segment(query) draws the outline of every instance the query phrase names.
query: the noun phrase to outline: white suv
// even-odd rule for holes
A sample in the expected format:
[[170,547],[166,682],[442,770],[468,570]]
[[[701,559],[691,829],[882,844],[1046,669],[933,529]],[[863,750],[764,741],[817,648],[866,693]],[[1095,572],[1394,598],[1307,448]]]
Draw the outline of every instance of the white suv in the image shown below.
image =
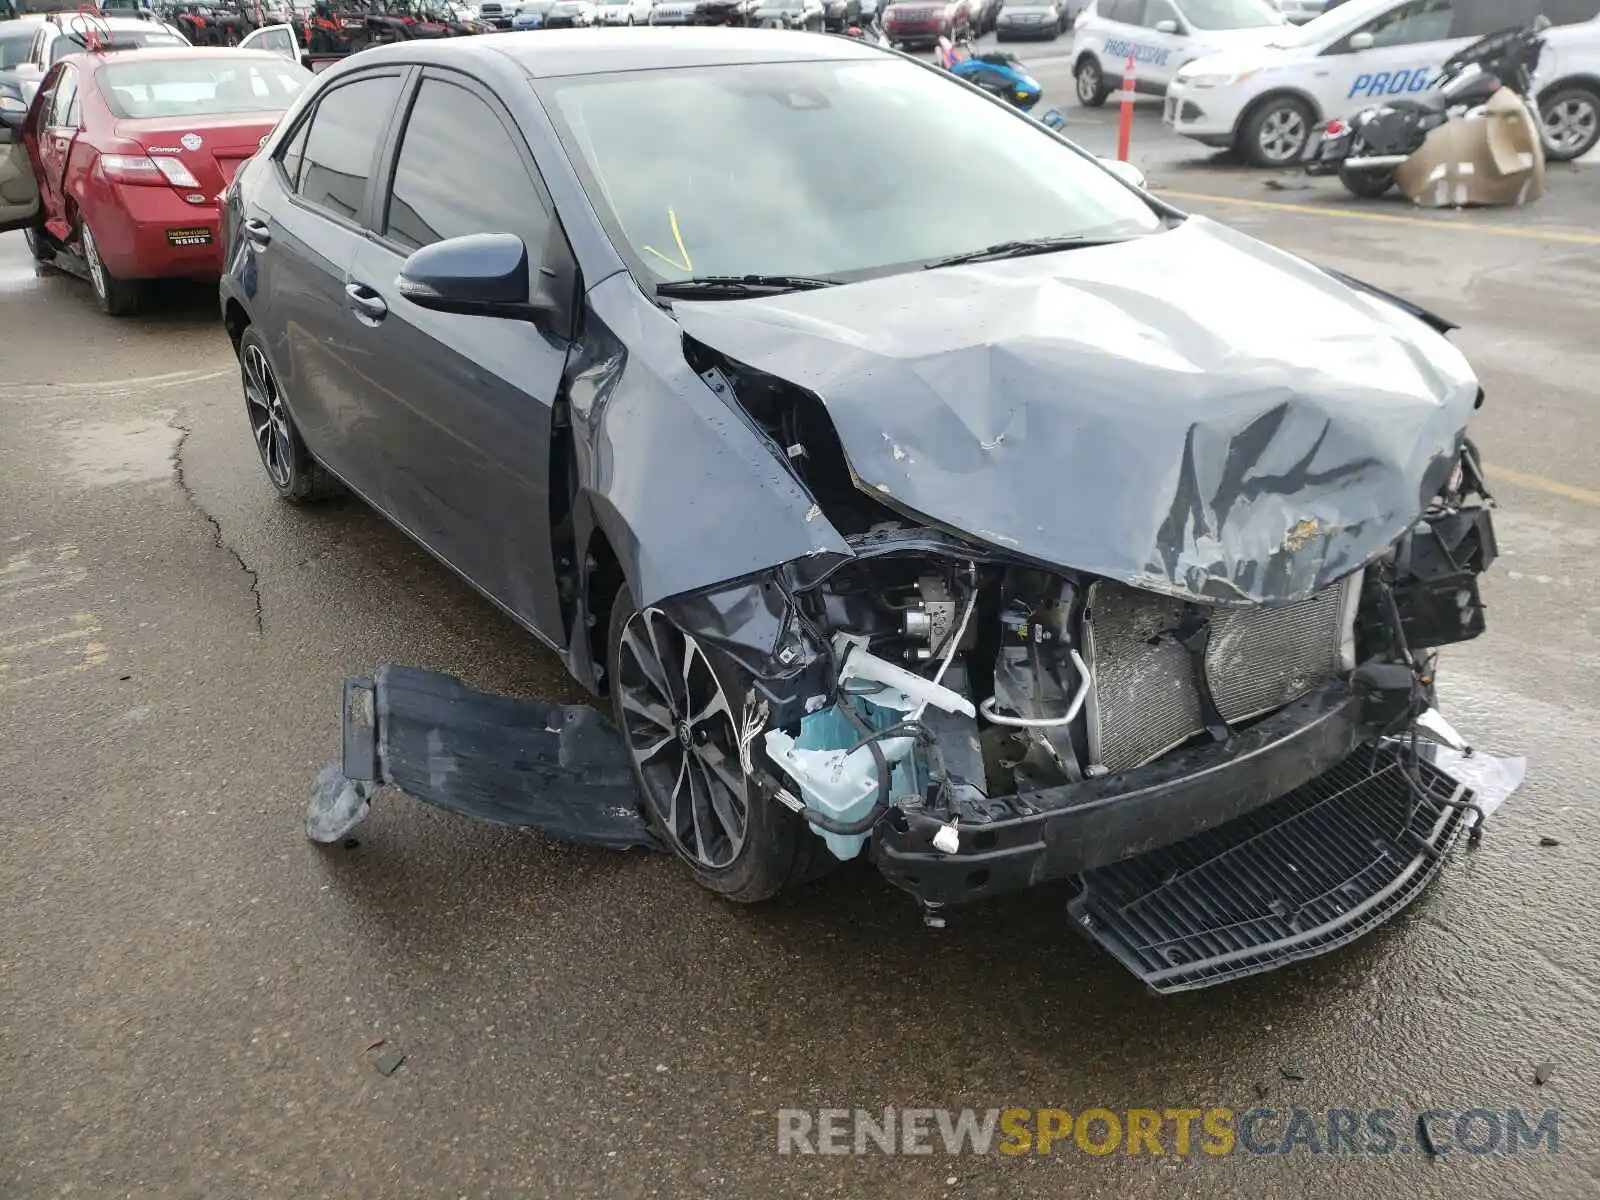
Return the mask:
[[1435,87],[1444,61],[1482,35],[1529,23],[1542,14],[1552,22],[1536,77],[1548,159],[1564,162],[1589,153],[1600,140],[1600,0],[1347,0],[1302,26],[1286,28],[1266,44],[1219,53],[1184,65],[1168,88],[1163,120],[1174,130],[1207,145],[1236,148],[1254,165],[1278,167],[1298,164],[1310,133],[1325,120],[1346,116],[1382,98],[1426,92]]
[[1180,68],[1191,60],[1231,48],[1260,45],[1276,37],[1287,25],[1284,17],[1270,0],[1097,0],[1079,16],[1074,26],[1074,69],[1077,97],[1085,106],[1098,107],[1121,85],[1131,55],[1135,91],[1161,96]]
[[145,46],[186,46],[191,43],[176,27],[158,21],[132,17],[102,16],[73,12],[52,14],[38,24],[27,58],[13,69],[25,102],[31,102],[43,77],[54,63],[67,55],[84,52],[92,34],[108,41],[111,48],[133,49]]

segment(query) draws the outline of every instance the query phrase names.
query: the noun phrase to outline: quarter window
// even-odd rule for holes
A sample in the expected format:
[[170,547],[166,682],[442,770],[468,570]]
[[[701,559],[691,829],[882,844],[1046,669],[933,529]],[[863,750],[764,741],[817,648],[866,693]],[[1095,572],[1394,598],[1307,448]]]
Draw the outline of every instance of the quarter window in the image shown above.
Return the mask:
[[338,216],[354,221],[362,210],[366,189],[385,128],[399,98],[399,76],[378,76],[340,85],[325,93],[318,102],[303,148],[303,160],[297,173],[297,189],[304,200]]
[[523,164],[521,150],[492,107],[464,87],[429,78],[420,86],[400,145],[387,212],[385,235],[410,251],[441,240],[476,233],[514,233],[522,237],[533,255],[540,253],[549,232],[549,220],[536,189]]

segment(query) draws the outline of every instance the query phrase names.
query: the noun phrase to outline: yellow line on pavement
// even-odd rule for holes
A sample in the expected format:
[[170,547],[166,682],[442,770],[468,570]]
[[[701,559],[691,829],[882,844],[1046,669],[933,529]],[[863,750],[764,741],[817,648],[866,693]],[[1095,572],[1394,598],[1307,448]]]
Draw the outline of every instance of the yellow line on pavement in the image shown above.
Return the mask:
[[1600,491],[1568,484],[1535,474],[1523,472],[1503,467],[1486,465],[1485,469],[1491,483],[1503,481],[1516,486],[1559,496],[1589,505],[1600,506]]
[[1157,195],[1171,199],[1249,207],[1300,214],[1345,218],[1505,237],[1541,240],[1587,245],[1600,245],[1600,235],[1568,230],[1505,226],[1431,219],[1349,209],[1266,201],[1237,197],[1156,188]]

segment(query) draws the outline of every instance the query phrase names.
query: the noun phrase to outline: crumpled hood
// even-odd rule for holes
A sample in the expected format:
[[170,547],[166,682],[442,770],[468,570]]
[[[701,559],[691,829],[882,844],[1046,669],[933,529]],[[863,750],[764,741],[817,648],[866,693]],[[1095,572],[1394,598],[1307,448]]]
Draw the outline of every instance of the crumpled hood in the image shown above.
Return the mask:
[[1306,596],[1369,562],[1400,536],[1444,483],[1476,400],[1478,384],[1462,354],[1420,320],[1375,297],[1353,290],[1299,259],[1198,216],[1175,229],[1124,244],[893,276],[852,285],[743,301],[675,303],[682,331],[730,358],[808,389],[825,404],[861,489],[951,530],[1040,561],[1210,603],[1288,602]]

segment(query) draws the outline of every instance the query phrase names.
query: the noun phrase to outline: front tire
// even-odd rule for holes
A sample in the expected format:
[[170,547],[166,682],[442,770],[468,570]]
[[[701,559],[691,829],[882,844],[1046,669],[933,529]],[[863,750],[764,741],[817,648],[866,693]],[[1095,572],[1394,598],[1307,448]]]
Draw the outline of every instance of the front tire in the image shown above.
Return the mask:
[[[737,903],[758,903],[821,872],[831,857],[826,845],[797,816],[771,798],[741,767],[738,740],[744,717],[747,686],[739,669],[719,658],[715,662],[693,637],[681,631],[657,608],[639,612],[626,583],[615,596],[609,623],[607,666],[615,725],[622,733],[648,822],[701,886]],[[762,754],[759,738],[749,749],[758,763]]]
[[1110,93],[1110,89],[1106,86],[1102,70],[1097,59],[1087,55],[1079,60],[1074,70],[1077,98],[1080,105],[1089,108],[1098,108],[1103,106]]
[[87,220],[82,220],[80,236],[84,259],[89,271],[90,281],[102,311],[113,316],[124,316],[137,312],[142,298],[142,292],[138,281],[120,279],[114,276],[102,261],[98,243]]
[[1239,150],[1253,166],[1279,168],[1297,165],[1303,156],[1315,123],[1315,114],[1306,102],[1294,96],[1283,95],[1268,99],[1253,110],[1245,121],[1240,131]]
[[1600,144],[1600,93],[1583,86],[1568,85],[1550,93],[1541,101],[1540,110],[1547,161],[1568,162],[1583,157]]
[[1338,173],[1339,180],[1353,196],[1364,199],[1378,199],[1385,195],[1393,186],[1396,178],[1394,170],[1378,169],[1353,169],[1341,167]]
[[313,458],[292,421],[281,385],[267,355],[265,341],[253,326],[246,329],[239,342],[239,356],[246,411],[252,437],[269,481],[284,501],[298,505],[329,499],[344,492],[343,485]]

